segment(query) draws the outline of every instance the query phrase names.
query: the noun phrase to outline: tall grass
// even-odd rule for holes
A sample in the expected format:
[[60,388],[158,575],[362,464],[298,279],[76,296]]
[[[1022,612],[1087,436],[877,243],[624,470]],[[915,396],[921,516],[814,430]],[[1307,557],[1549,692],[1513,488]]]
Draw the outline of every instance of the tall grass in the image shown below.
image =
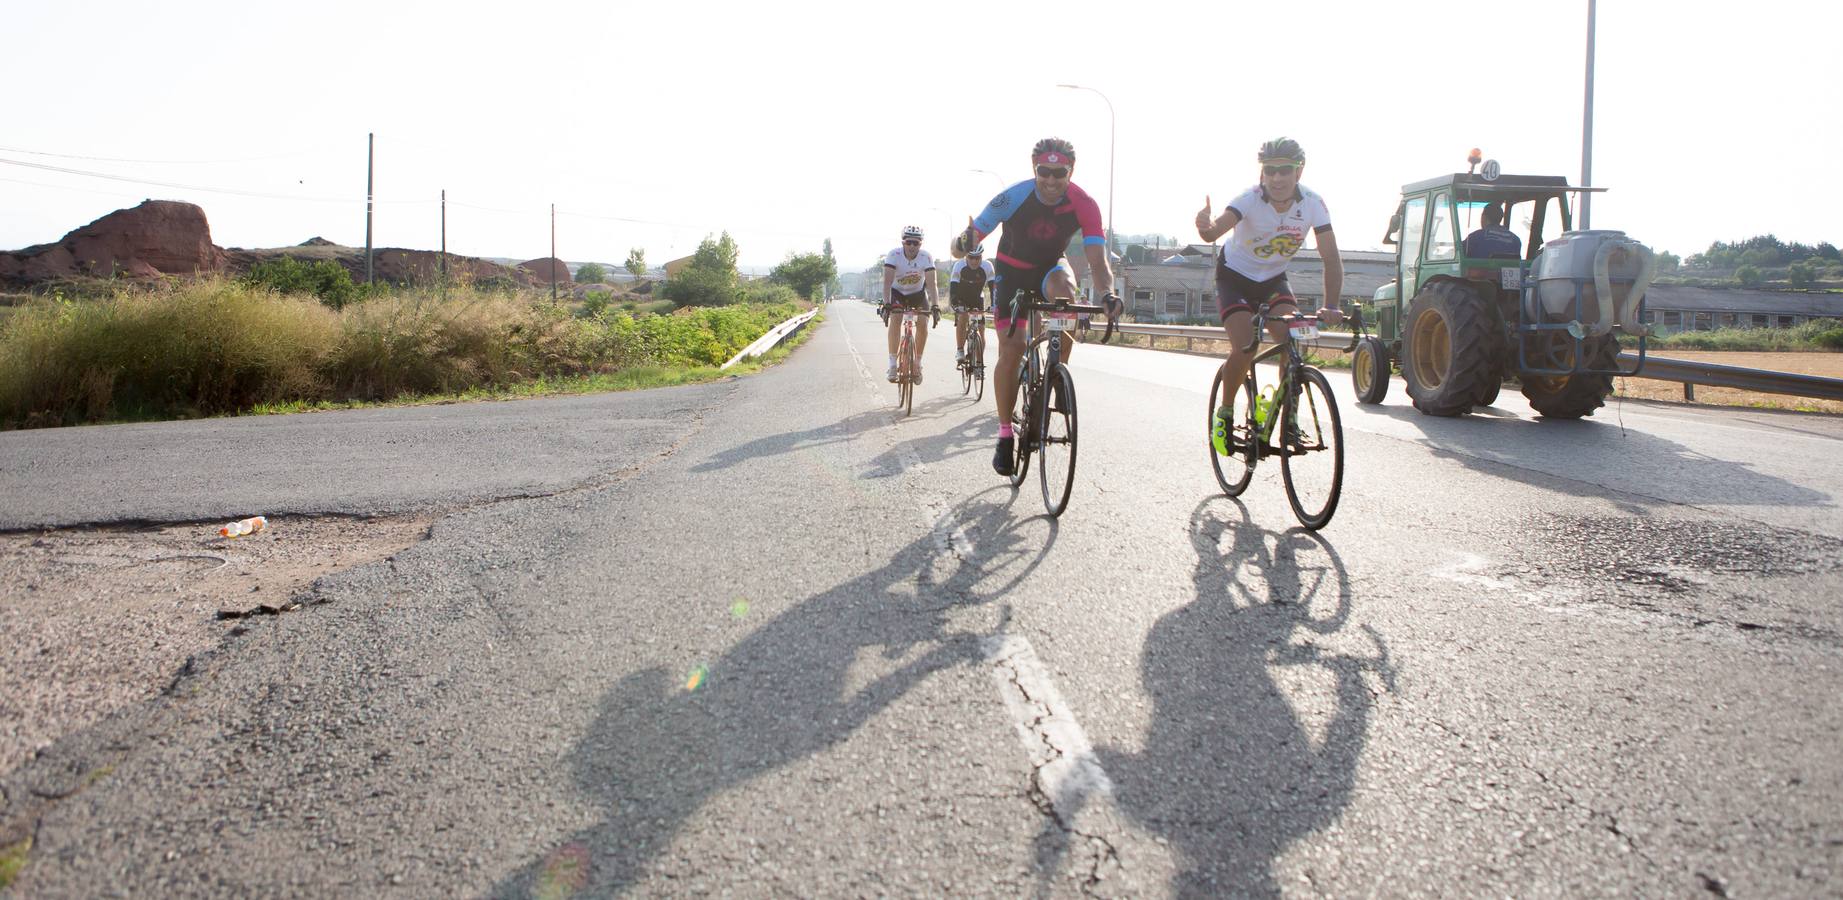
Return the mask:
[[1651,340],[1650,346],[1657,348],[1721,351],[1843,351],[1843,319],[1813,319],[1792,328],[1763,328],[1745,329],[1729,328],[1706,331],[1684,331]]
[[111,420],[219,415],[249,410],[497,390],[531,382],[617,373],[631,368],[716,366],[798,309],[790,303],[703,308],[664,315],[611,310],[581,319],[536,294],[514,295],[452,287],[446,300],[433,288],[386,293],[335,311],[305,295],[285,295],[257,286],[223,279],[152,287],[125,287],[103,300],[78,301],[56,298],[17,308],[0,326],[0,427],[31,427]]

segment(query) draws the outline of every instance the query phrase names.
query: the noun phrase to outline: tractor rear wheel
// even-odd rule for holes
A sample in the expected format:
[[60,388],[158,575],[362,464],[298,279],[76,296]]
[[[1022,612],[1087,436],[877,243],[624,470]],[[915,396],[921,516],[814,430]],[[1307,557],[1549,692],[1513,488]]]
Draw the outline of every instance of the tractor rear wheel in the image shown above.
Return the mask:
[[1413,405],[1426,415],[1455,416],[1467,413],[1484,398],[1494,398],[1494,379],[1502,354],[1502,341],[1485,300],[1471,285],[1456,281],[1441,281],[1427,286],[1412,300],[1405,329],[1401,365]]
[[[1604,399],[1612,392],[1612,375],[1580,372],[1569,375],[1553,376],[1529,375],[1521,378],[1522,392],[1534,409],[1545,418],[1576,419],[1589,415],[1604,404]],[[1612,334],[1584,340],[1581,345],[1586,357],[1582,367],[1605,370],[1616,367],[1619,350],[1617,340]],[[1561,360],[1573,365],[1574,349],[1571,345],[1559,354]],[[1558,334],[1557,339],[1571,344],[1573,339]]]

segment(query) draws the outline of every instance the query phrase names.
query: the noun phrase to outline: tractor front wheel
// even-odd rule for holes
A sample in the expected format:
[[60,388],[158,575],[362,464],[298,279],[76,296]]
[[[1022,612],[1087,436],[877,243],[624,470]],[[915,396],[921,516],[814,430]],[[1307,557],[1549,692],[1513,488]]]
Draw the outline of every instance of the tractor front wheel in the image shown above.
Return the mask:
[[1351,359],[1352,381],[1358,403],[1375,404],[1382,402],[1389,386],[1390,365],[1388,351],[1380,339],[1373,337],[1364,337],[1358,342]]
[[1484,298],[1471,285],[1456,281],[1442,281],[1426,286],[1411,302],[1404,334],[1402,368],[1413,405],[1426,415],[1455,416],[1469,412],[1481,399],[1495,396],[1493,384],[1502,353],[1500,336]]

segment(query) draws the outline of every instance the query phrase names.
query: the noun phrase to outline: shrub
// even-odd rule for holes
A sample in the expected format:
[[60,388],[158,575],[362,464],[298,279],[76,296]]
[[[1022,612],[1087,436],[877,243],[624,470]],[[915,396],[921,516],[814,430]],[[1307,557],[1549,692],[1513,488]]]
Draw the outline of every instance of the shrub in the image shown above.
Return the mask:
[[320,305],[230,281],[210,280],[182,285],[121,291],[106,300],[77,303],[59,298],[15,311],[0,332],[0,421],[9,427],[70,424],[110,417],[180,417],[230,412],[259,403],[316,395],[324,388],[318,372],[339,335],[337,315]]
[[309,264],[290,257],[280,257],[255,263],[243,281],[253,287],[262,287],[284,294],[311,294],[336,311],[358,297],[360,292],[343,266],[333,260],[320,260]]
[[1735,272],[1736,279],[1742,284],[1748,286],[1756,286],[1762,283],[1764,279],[1760,270],[1752,265],[1741,265]]
[[605,280],[607,270],[599,264],[591,262],[583,264],[574,275],[573,280],[578,283],[599,283]]

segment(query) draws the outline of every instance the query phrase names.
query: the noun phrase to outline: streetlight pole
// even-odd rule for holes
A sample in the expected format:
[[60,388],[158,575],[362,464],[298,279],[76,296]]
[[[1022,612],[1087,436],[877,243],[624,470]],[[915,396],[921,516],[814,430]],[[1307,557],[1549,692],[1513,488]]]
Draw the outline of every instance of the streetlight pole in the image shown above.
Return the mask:
[[1004,178],[997,173],[983,169],[969,169],[970,173],[983,174],[993,177],[998,184],[1000,192],[1007,186]]
[[[1582,187],[1591,187],[1591,157],[1593,114],[1596,0],[1588,0],[1588,9],[1582,163]],[[1581,231],[1590,229],[1591,193],[1583,192],[1581,196]]]
[[1058,84],[1057,87],[1062,88],[1090,91],[1100,96],[1107,105],[1110,116],[1110,162],[1107,223],[1105,223],[1106,235],[1106,244],[1110,257],[1113,252],[1113,232],[1116,228],[1113,214],[1114,208],[1114,180],[1116,136],[1117,136],[1115,112],[1110,100],[1105,94],[1094,88],[1071,84]]

